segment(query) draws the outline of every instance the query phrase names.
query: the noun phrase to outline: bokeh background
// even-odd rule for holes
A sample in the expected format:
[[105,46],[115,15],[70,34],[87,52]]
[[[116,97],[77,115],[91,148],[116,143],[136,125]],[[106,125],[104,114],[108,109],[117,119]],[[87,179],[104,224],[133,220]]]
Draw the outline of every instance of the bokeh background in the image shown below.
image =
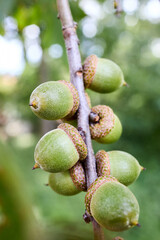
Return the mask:
[[[35,145],[44,133],[56,127],[58,123],[38,119],[28,107],[29,97],[34,88],[44,81],[54,81],[62,79],[69,80],[69,71],[60,22],[57,18],[56,1],[44,0],[0,0],[0,140],[0,240],[6,240],[10,239],[17,240],[59,240],[89,240],[93,239],[92,226],[84,222],[82,216],[84,212],[84,192],[72,197],[66,197],[58,195],[45,185],[48,181],[48,173],[39,169],[32,172],[34,161],[33,156]],[[100,94],[87,90],[92,102],[92,106],[99,104],[109,105],[119,117],[123,126],[123,134],[118,142],[108,145],[104,145],[93,142],[95,153],[100,149],[111,150],[122,150],[130,153],[138,159],[140,163],[147,169],[130,188],[137,197],[141,209],[140,220],[141,228],[134,228],[128,231],[120,233],[113,233],[105,230],[106,239],[110,240],[119,235],[126,240],[142,240],[159,239],[160,233],[160,213],[159,209],[160,195],[159,183],[160,179],[160,161],[159,157],[160,145],[160,33],[160,2],[156,0],[125,0],[121,1],[124,12],[118,18],[115,14],[112,0],[71,0],[70,4],[74,20],[79,23],[77,31],[80,41],[80,49],[83,61],[89,54],[95,54],[100,57],[108,58],[116,62],[122,69],[129,88],[124,87],[111,94]]]

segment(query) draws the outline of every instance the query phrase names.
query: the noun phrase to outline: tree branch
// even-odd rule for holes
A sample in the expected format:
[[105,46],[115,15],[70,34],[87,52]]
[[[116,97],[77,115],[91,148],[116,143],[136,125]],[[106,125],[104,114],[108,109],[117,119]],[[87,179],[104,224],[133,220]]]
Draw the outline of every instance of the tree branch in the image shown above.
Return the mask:
[[123,11],[122,8],[121,4],[121,0],[114,0],[114,7],[116,11],[115,14],[119,17]]
[[[84,89],[83,78],[83,71],[81,62],[81,58],[78,45],[79,45],[79,41],[76,32],[76,25],[73,20],[69,5],[68,0],[57,0],[58,11],[60,20],[61,20],[62,26],[63,35],[65,42],[67,53],[69,65],[70,73],[70,79],[76,88],[78,92],[80,100],[80,103],[78,111],[78,128],[83,135],[85,135],[85,140],[87,147],[88,151],[88,155],[85,161],[85,170],[87,185],[87,189],[93,181],[94,182],[97,177],[96,168],[96,163],[91,140],[89,125],[89,119],[90,109],[86,100]],[[102,230],[100,226],[93,220],[92,220],[94,232],[95,240],[103,240],[104,238]]]

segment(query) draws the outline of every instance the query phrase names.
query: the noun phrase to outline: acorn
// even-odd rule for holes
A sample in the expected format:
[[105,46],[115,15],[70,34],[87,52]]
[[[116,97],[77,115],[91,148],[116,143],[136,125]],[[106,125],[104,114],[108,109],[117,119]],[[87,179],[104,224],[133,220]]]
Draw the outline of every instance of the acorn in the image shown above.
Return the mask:
[[107,176],[103,176],[98,178],[92,183],[87,192],[85,199],[85,203],[87,212],[102,226],[107,229],[111,231],[123,231],[138,225],[139,211],[139,205],[135,197],[131,191],[124,185],[118,182],[115,177]]
[[97,172],[98,176],[102,176],[104,175],[106,176],[111,175],[116,178],[119,182],[127,186],[134,182],[138,177],[140,173],[144,169],[139,163],[136,158],[134,158],[131,154],[121,151],[114,151],[106,152],[103,150],[101,150],[96,153],[95,158],[96,158]]
[[72,126],[68,124],[64,123],[59,125],[58,129],[57,129],[50,131],[43,136],[39,141],[36,146],[34,154],[35,162],[36,162],[34,167],[32,168],[34,169],[39,167],[46,171],[51,172],[63,172],[71,168],[80,159],[82,160],[86,158],[87,154],[87,148],[81,136],[77,130],[77,129]]
[[58,81],[51,81],[43,83],[36,88],[32,93],[30,97],[30,101],[29,105],[34,114],[41,118],[48,120],[55,120],[66,117],[70,118],[71,117],[75,114],[79,106],[79,96],[77,91],[75,87],[69,82],[62,80]]
[[99,117],[100,118],[98,122],[90,124],[90,130],[92,139],[96,140],[98,142],[106,144],[112,143],[118,140],[120,137],[122,133],[122,126],[120,121],[118,117],[114,114],[113,110],[109,107],[104,105],[97,105],[90,110],[98,115]]
[[81,192],[82,191],[78,189],[73,182],[69,172],[69,170],[68,170],[64,172],[52,173],[50,173],[49,177],[49,181],[48,185],[57,193],[61,195],[70,196],[77,194]]
[[85,88],[89,88],[97,92],[104,93],[109,93],[114,91],[124,85],[127,85],[124,79],[123,73],[121,69],[117,64],[110,60],[109,59],[99,58],[95,55],[91,55],[86,58],[86,59],[83,66],[84,82]]
[[51,173],[49,176],[49,183],[46,185],[49,185],[53,190],[59,194],[63,195],[68,196],[74,195],[81,192],[82,191],[86,191],[85,175],[83,167],[81,162],[79,160],[72,168],[64,172],[55,173]]

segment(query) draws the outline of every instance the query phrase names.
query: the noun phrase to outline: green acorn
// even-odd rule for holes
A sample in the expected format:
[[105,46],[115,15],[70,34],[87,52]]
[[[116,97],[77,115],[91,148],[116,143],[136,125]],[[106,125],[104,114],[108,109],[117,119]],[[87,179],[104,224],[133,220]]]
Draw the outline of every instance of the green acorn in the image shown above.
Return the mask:
[[96,140],[98,142],[106,144],[115,142],[116,141],[120,138],[122,131],[122,126],[118,117],[113,113],[112,109],[107,106],[103,105],[97,105],[91,109],[91,111],[99,115],[100,121],[94,124],[91,124],[90,126],[90,130],[92,139]]
[[139,163],[131,154],[121,151],[115,151],[105,152],[104,150],[99,150],[95,156],[96,158],[97,172],[98,176],[100,176],[107,175],[105,176],[111,175],[116,178],[119,182],[127,186],[134,182],[138,177],[141,171],[145,169],[139,164]]
[[51,173],[49,176],[49,182],[48,184],[56,193],[67,196],[71,196],[79,193],[80,191],[75,185],[72,180],[72,179],[68,170],[64,172],[55,173]]
[[48,185],[56,192],[59,194],[63,195],[68,196],[74,195],[82,191],[86,191],[85,177],[84,170],[80,161],[78,161],[72,168],[64,172],[55,173],[51,173],[49,176],[49,181]]
[[127,187],[120,183],[113,177],[102,176],[98,178],[92,183],[87,192],[85,199],[86,209],[100,225],[106,228],[111,231],[123,231],[138,225],[139,211],[139,206],[137,201],[135,197],[131,191]]
[[82,138],[76,128],[68,124],[60,124],[58,128],[47,133],[40,139],[36,146],[34,156],[36,164],[33,168],[34,169],[39,167],[46,171],[51,172],[62,172],[67,170],[74,166],[76,162],[80,159],[82,160],[86,158],[87,154],[87,148]]
[[59,81],[51,81],[43,83],[36,88],[32,93],[30,97],[30,101],[29,105],[34,114],[41,118],[48,120],[56,120],[61,118],[68,117],[69,118],[73,116],[77,110],[79,106],[79,98],[78,93],[76,89],[71,83],[66,81],[61,80]]
[[109,59],[99,58],[95,55],[91,55],[86,58],[83,69],[84,75],[84,84],[86,88],[89,88],[97,92],[104,93],[109,93],[114,91],[121,87],[122,86],[127,84],[124,80],[123,72],[117,64],[110,60]]

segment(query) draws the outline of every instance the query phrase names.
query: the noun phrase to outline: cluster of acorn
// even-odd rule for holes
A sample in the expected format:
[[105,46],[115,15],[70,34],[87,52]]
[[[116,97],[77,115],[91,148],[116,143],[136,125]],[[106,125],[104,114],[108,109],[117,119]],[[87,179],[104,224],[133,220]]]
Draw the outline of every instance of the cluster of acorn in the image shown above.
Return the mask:
[[[130,228],[138,224],[139,210],[139,206],[137,201],[132,192],[126,187],[137,179],[140,173],[144,168],[140,166],[137,160],[131,155],[125,152],[119,151],[114,151],[106,152],[103,150],[98,151],[96,155],[96,162],[98,178],[91,185],[87,190],[84,167],[84,162],[87,156],[87,147],[81,136],[76,128],[70,124],[76,117],[79,104],[79,97],[76,88],[69,82],[61,80],[46,82],[38,86],[32,93],[30,99],[30,106],[32,110],[38,117],[49,120],[53,120],[62,119],[63,123],[58,126],[58,128],[47,133],[39,140],[35,149],[35,164],[33,169],[40,168],[46,171],[50,172],[48,185],[56,192],[63,195],[73,195],[83,191],[87,191],[85,203],[87,212],[102,226],[112,231],[122,231]],[[83,67],[84,73],[84,86],[100,93],[108,93],[114,91],[125,84],[123,74],[119,66],[107,59],[101,59],[93,54],[86,59]],[[98,105],[90,109],[99,116],[99,120],[95,123],[90,125],[91,138],[101,143],[111,143],[117,141],[121,135],[122,129],[121,123],[110,107],[102,105]],[[90,101],[88,96],[86,97],[90,106]]]

